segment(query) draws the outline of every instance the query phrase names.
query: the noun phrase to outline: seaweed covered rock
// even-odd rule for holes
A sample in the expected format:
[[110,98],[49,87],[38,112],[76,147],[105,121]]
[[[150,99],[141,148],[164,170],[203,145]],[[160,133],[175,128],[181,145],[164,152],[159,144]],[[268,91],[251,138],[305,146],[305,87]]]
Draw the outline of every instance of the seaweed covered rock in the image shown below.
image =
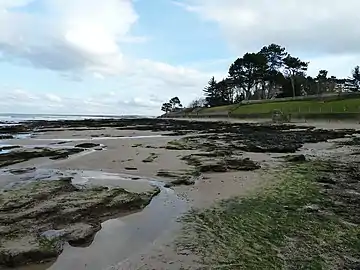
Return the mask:
[[160,192],[159,188],[153,187],[144,193],[132,193],[121,188],[93,187],[84,187],[78,188],[71,183],[71,178],[54,181],[44,180],[25,182],[5,191],[0,191],[0,266],[7,266],[12,267],[52,259],[59,255],[62,250],[63,243],[67,241],[72,245],[77,245],[91,242],[95,233],[101,228],[101,223],[108,218],[116,214],[130,212],[144,207],[151,201],[152,197]]
[[79,144],[74,147],[79,148],[86,148],[84,149],[99,147],[100,145],[101,144],[91,143],[81,143],[83,144]]

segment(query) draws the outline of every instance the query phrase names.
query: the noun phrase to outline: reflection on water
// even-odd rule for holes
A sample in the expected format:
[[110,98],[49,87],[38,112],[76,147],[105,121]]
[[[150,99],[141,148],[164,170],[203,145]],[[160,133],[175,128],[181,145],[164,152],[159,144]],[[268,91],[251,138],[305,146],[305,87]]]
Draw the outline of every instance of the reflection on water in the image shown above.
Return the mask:
[[73,247],[66,244],[63,252],[53,264],[34,265],[21,268],[18,270],[63,270],[68,269],[85,270],[101,270],[117,264],[125,260],[131,256],[139,253],[149,246],[165,232],[176,227],[176,220],[182,213],[186,211],[188,206],[185,200],[178,197],[173,190],[169,189],[163,187],[163,183],[149,179],[122,174],[107,173],[95,171],[63,171],[51,169],[32,169],[20,174],[14,174],[9,171],[2,171],[0,177],[12,177],[16,180],[26,182],[34,179],[51,180],[59,179],[59,176],[72,176],[74,184],[88,184],[117,185],[126,188],[138,189],[145,184],[158,185],[161,189],[161,193],[153,199],[149,205],[141,211],[136,213],[106,221],[102,224],[102,228],[95,236],[93,243],[88,247]]
[[102,224],[102,230],[97,233],[92,244],[86,248],[77,248],[66,245],[64,250],[55,263],[48,269],[53,270],[73,269],[82,270],[95,270],[104,269],[116,264],[127,259],[132,255],[139,253],[148,246],[150,245],[166,231],[176,225],[176,219],[182,212],[186,210],[186,203],[167,190],[163,190],[143,211],[124,217],[107,221]]

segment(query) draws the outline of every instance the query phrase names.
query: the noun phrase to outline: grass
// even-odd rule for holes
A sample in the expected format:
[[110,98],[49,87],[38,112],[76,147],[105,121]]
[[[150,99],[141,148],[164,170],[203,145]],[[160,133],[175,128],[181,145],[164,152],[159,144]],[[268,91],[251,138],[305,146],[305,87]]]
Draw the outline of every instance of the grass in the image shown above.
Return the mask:
[[239,105],[236,104],[232,105],[228,105],[215,107],[209,108],[204,109],[199,112],[201,113],[213,113],[217,112],[230,111],[238,106]]
[[321,113],[360,113],[360,99],[343,99],[345,100],[340,100],[320,102],[315,100],[313,101],[298,101],[276,102],[264,103],[262,104],[236,105],[223,106],[210,108],[199,111],[203,114],[212,112],[229,111],[234,115],[259,114],[263,114],[272,113],[273,110],[280,110],[286,113],[298,114]]
[[354,269],[348,266],[348,258],[355,258],[360,259],[360,226],[343,221],[343,217],[333,213],[333,200],[324,195],[315,180],[321,164],[306,163],[296,165],[277,174],[281,179],[280,183],[256,196],[242,199],[238,198],[229,199],[212,208],[203,210],[192,210],[181,219],[184,225],[182,236],[178,239],[178,248],[190,250],[199,256],[205,269]]

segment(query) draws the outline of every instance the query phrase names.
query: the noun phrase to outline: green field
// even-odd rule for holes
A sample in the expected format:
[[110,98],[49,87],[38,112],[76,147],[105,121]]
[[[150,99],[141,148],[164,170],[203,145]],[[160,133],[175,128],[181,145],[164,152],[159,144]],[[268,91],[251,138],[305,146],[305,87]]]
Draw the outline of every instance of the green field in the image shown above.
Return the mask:
[[321,102],[316,100],[312,101],[298,101],[276,102],[272,102],[259,104],[239,105],[233,105],[216,107],[205,109],[200,111],[200,114],[220,112],[228,111],[233,115],[267,114],[273,113],[273,110],[280,110],[287,114],[289,113],[294,114],[325,114],[332,113],[336,114],[347,113],[360,113],[360,99],[345,99],[343,100],[327,101]]

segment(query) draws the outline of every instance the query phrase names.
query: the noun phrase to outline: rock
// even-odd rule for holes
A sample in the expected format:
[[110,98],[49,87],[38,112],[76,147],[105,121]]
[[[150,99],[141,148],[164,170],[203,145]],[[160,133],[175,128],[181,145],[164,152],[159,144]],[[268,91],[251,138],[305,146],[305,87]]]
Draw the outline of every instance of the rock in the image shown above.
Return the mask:
[[21,237],[3,241],[0,247],[0,265],[11,267],[15,267],[29,263],[37,263],[45,261],[53,258],[57,256],[61,253],[62,249],[62,244],[59,245],[57,240],[48,240],[45,238],[40,238],[32,236],[25,236]]
[[150,163],[155,161],[158,157],[158,154],[154,153],[151,153],[147,158],[142,161],[142,162],[146,163]]
[[336,181],[330,177],[328,177],[322,176],[324,177],[319,177],[317,180],[317,182],[324,184],[326,184],[335,185],[336,183]]
[[200,176],[200,174],[195,171],[179,171],[179,172],[163,170],[159,170],[157,174],[157,176],[167,178],[175,178],[175,180],[173,180],[169,183],[166,183],[165,186],[167,188],[180,185],[193,185]]
[[14,137],[15,136],[4,134],[0,134],[0,140],[4,140],[13,139]]
[[123,169],[130,171],[134,171],[139,170],[135,167],[126,167]]
[[208,161],[204,163],[202,163],[199,167],[199,171],[203,173],[210,172],[227,172],[227,166],[225,162],[221,161]]
[[170,183],[166,183],[164,187],[169,188],[174,186],[185,185],[187,186],[194,185],[196,181],[196,177],[195,177],[187,176],[189,177],[184,177],[171,181]]
[[8,226],[0,226],[0,236],[8,234],[13,230]]
[[191,150],[191,149],[184,140],[176,140],[172,141],[168,142],[168,143],[165,148],[165,149],[170,150]]
[[34,167],[28,167],[30,168],[25,168],[15,169],[9,170],[10,173],[15,174],[23,174],[34,171],[37,169]]
[[48,157],[51,159],[55,159],[66,158],[70,155],[78,153],[83,151],[83,149],[69,148],[71,149],[53,149],[42,148],[38,149],[19,151],[14,151],[0,155],[0,167],[3,167],[22,162],[30,160],[36,158],[44,157]]
[[35,263],[50,258],[56,258],[61,251],[63,242],[68,241],[73,245],[89,244],[105,219],[121,213],[125,213],[145,207],[160,190],[158,187],[152,187],[143,193],[130,192],[120,188],[94,187],[83,187],[79,189],[71,185],[71,178],[65,178],[55,181],[41,180],[27,183],[0,193],[0,266],[16,266],[31,263]]
[[292,155],[286,156],[284,157],[287,162],[305,162],[306,160],[306,159],[305,155],[301,154],[302,155]]
[[244,171],[251,171],[256,170],[261,168],[261,166],[257,163],[253,161],[248,158],[243,159],[239,158],[226,158],[225,161],[226,165],[229,170]]
[[40,237],[44,238],[50,241],[62,238],[66,235],[66,233],[64,229],[60,230],[49,230],[44,232],[40,234]]
[[309,212],[318,212],[320,209],[321,208],[317,205],[308,205],[304,207],[305,210]]
[[248,152],[261,153],[294,153],[302,147],[302,144],[297,143],[295,144],[279,144],[275,145],[271,144],[261,145],[262,144],[256,145],[252,143],[249,143],[244,146],[240,147],[240,150]]
[[100,146],[100,144],[90,143],[81,143],[83,144],[79,144],[74,147],[78,148],[92,148]]
[[0,147],[0,152],[3,151],[7,151],[19,148],[21,148],[21,146],[20,146],[14,145],[16,146],[6,146]]
[[82,245],[92,240],[95,233],[101,229],[101,225],[95,226],[89,224],[81,223],[76,223],[64,229],[64,240],[68,241],[70,245]]

